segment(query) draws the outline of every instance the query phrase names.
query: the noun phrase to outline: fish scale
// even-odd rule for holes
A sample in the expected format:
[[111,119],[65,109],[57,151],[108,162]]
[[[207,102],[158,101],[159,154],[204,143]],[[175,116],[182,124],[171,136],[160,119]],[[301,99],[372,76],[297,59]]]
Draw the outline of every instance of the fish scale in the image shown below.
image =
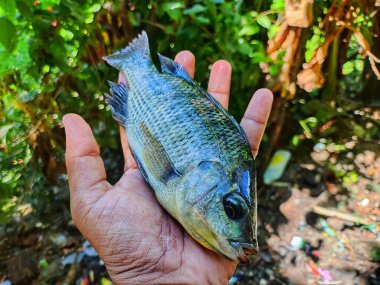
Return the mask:
[[158,201],[185,229],[192,237],[205,247],[221,254],[230,260],[248,261],[246,254],[253,254],[257,249],[256,224],[256,189],[253,159],[247,139],[240,126],[215,99],[192,80],[182,67],[170,59],[160,55],[161,71],[158,71],[151,61],[147,35],[143,33],[126,48],[106,58],[107,62],[124,73],[127,83],[123,84],[110,83],[112,96],[105,94],[106,99],[110,106],[113,116],[126,130],[130,149],[144,178],[152,188]]
[[[131,118],[130,130],[132,134],[136,133],[136,138],[141,138],[143,137],[139,130],[140,127],[138,122],[143,123],[147,126],[162,144],[177,169],[181,172],[185,171],[189,164],[189,154],[193,155],[191,159],[195,163],[205,159],[215,160],[216,157],[222,160],[223,156],[219,149],[215,147],[215,132],[207,127],[204,122],[206,118],[194,108],[190,108],[191,105],[187,96],[177,96],[178,90],[168,88],[167,94],[151,94],[147,93],[143,94],[138,94],[131,99],[131,105],[134,105],[135,101],[141,101],[136,105],[141,106],[148,104],[156,111],[147,113],[146,108],[142,109],[138,108],[131,109],[129,113]],[[188,96],[195,96],[189,89]],[[161,104],[164,100],[167,104]],[[177,155],[182,152],[185,155]],[[185,90],[183,95],[187,95]],[[201,98],[206,101],[208,99]]]

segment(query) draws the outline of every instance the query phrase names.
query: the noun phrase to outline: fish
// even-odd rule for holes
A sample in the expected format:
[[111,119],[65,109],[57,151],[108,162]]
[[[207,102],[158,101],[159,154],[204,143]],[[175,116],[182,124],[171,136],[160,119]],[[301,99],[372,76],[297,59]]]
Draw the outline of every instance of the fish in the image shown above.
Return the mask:
[[257,211],[255,162],[246,136],[240,125],[218,102],[187,74],[183,67],[171,59],[159,54],[160,70],[152,62],[147,34],[143,30],[127,47],[104,58],[107,63],[124,74],[127,83],[121,84],[110,82],[110,94],[104,94],[115,120],[125,128],[131,152],[143,177],[152,189],[159,204],[175,219],[179,222],[190,236],[203,246],[229,259],[242,263],[249,263],[248,256],[258,252],[257,232]]

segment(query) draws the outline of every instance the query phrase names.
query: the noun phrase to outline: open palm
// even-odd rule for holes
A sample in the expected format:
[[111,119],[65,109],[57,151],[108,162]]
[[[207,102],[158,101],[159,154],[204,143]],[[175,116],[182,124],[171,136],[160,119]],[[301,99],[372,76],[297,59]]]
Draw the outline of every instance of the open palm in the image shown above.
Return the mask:
[[[66,132],[66,159],[70,188],[70,196],[72,217],[79,230],[97,251],[103,260],[112,279],[117,284],[226,284],[236,268],[236,264],[205,248],[192,239],[176,221],[163,210],[156,200],[152,191],[142,177],[130,152],[124,129],[121,130],[121,138],[126,165],[124,175],[115,186],[107,182],[103,161],[100,156],[99,148],[88,124],[79,115],[69,114],[63,120]],[[262,89],[255,93],[248,107],[241,124],[247,135],[254,156],[256,155],[270,110],[273,98],[270,90]],[[231,73],[231,67],[228,62],[221,60],[213,64],[209,81],[208,92],[216,98],[224,107],[228,108]],[[194,75],[195,58],[188,50],[177,54],[176,61],[182,65],[190,76]],[[122,74],[118,80],[124,81]]]

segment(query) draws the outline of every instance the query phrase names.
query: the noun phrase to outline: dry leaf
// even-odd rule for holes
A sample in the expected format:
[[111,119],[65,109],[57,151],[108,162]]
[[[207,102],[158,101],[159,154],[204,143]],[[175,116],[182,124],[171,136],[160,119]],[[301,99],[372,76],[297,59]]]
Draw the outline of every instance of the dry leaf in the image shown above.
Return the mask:
[[309,27],[312,24],[313,20],[313,0],[286,0],[285,7],[285,13],[286,19],[289,25],[289,26],[305,28]]
[[315,89],[318,89],[322,87],[325,80],[322,74],[321,70],[321,66],[320,64],[316,64],[312,66],[301,71],[297,76],[297,84],[303,89],[308,92],[310,92]]

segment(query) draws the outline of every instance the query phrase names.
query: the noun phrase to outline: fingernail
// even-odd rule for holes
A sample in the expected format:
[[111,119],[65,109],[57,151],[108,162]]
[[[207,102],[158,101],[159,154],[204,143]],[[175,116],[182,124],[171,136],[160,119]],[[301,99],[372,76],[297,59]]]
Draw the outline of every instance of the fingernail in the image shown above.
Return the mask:
[[177,59],[179,60],[181,65],[185,65],[189,62],[190,62],[194,61],[194,57],[192,53],[190,51],[184,50],[186,51],[182,51],[176,55],[176,61]]
[[227,89],[229,89],[231,73],[231,66],[228,62],[224,60],[220,60],[220,61],[215,62],[213,66],[212,67],[209,89],[220,92],[226,92]]
[[224,76],[227,75],[229,75],[230,71],[230,65],[225,63],[226,62],[222,62],[220,63],[219,63],[217,67],[220,74]]

